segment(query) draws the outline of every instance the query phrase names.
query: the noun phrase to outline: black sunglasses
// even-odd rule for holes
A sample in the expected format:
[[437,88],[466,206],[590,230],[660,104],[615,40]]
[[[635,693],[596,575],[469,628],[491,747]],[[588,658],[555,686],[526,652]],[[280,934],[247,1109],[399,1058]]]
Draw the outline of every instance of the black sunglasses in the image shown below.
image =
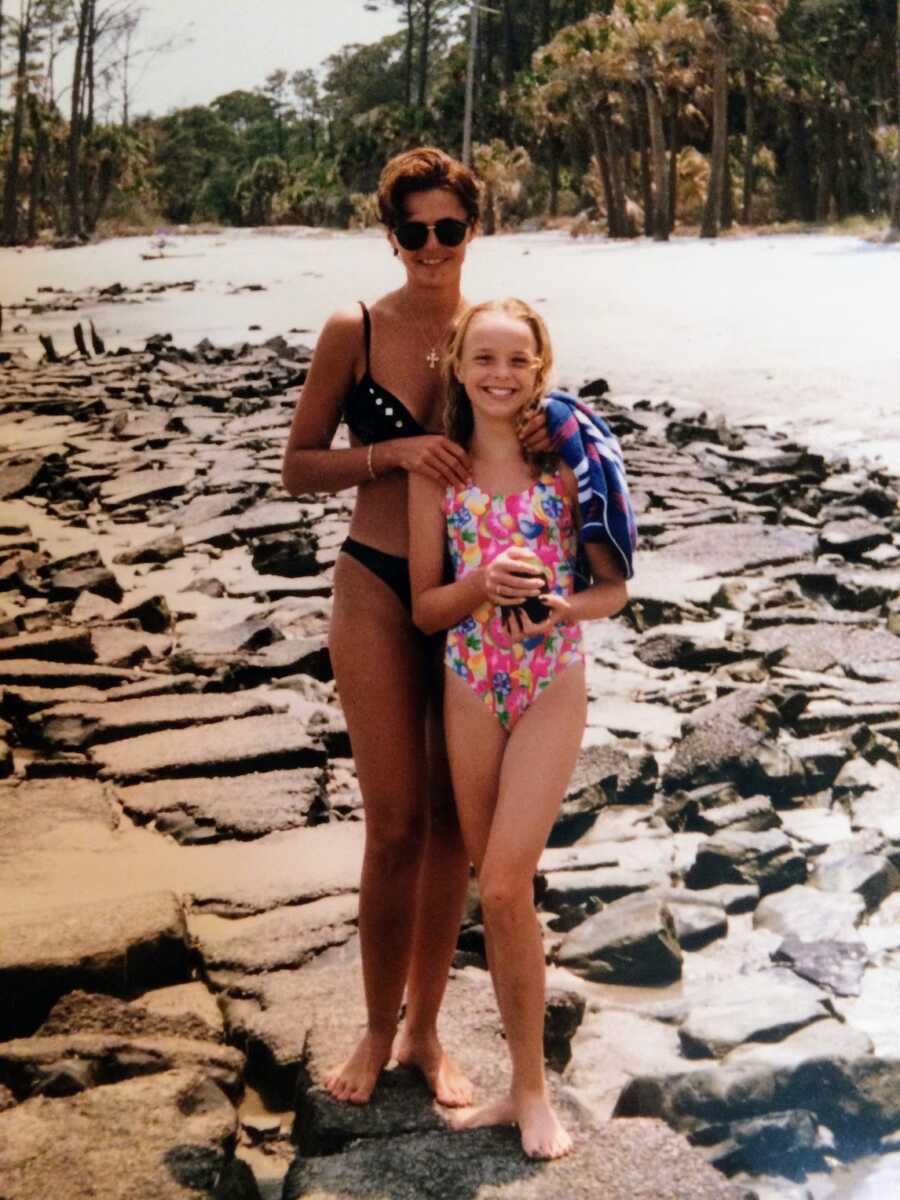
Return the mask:
[[400,245],[407,251],[415,251],[421,249],[427,243],[429,231],[433,231],[439,243],[447,247],[455,247],[464,240],[469,226],[467,222],[451,218],[444,218],[431,225],[420,221],[406,221],[394,228],[394,233]]

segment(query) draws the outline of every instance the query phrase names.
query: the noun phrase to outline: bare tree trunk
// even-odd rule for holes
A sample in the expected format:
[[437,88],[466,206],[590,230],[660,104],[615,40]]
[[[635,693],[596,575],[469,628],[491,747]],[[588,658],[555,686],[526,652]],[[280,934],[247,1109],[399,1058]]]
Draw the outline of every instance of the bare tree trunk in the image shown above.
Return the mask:
[[560,161],[559,145],[555,136],[551,133],[549,141],[549,212],[551,217],[558,217],[559,207]]
[[816,195],[815,218],[817,223],[824,224],[828,220],[830,213],[830,203],[833,190],[834,164],[834,152],[831,113],[824,104],[820,108],[818,116],[818,164],[817,191]]
[[725,230],[732,229],[734,222],[733,187],[730,153],[726,138],[726,147],[722,197],[721,220],[721,228]]
[[835,173],[835,193],[839,220],[845,219],[849,214],[851,206],[850,202],[849,179],[849,150],[848,133],[846,123],[839,116],[833,120],[834,138]]
[[32,12],[30,0],[21,15],[18,39],[18,58],[15,88],[15,101],[12,133],[5,180],[3,204],[3,243],[7,245],[18,245],[18,198],[21,160],[21,148],[28,89],[27,71]]
[[45,128],[38,98],[32,93],[28,98],[29,117],[35,144],[31,167],[31,173],[29,189],[29,200],[26,237],[29,243],[34,243],[37,239],[40,209],[43,196],[44,172],[49,139]]
[[512,0],[503,0],[503,48],[504,70],[504,81],[508,86],[512,83],[518,64],[518,52],[513,15]]
[[[891,220],[890,235],[893,240],[900,240],[900,139],[898,139],[896,170],[893,199],[891,209]],[[898,125],[898,131],[900,131],[900,0],[897,0],[896,65],[896,113]]]
[[755,73],[749,67],[745,73],[745,140],[743,170],[743,183],[741,221],[743,225],[750,225],[752,221],[752,206],[754,182],[754,165],[756,144],[755,78]]
[[606,159],[609,173],[610,193],[607,197],[609,203],[608,214],[608,230],[611,237],[627,237],[627,226],[624,181],[616,137],[609,117],[605,115],[600,118],[606,152]]
[[422,7],[422,20],[419,59],[417,102],[419,107],[424,107],[427,97],[428,75],[430,47],[431,27],[434,0],[423,0]]
[[649,120],[646,102],[640,102],[637,106],[637,126],[640,180],[642,203],[644,211],[644,236],[652,237],[654,228],[653,197],[650,162],[649,136]]
[[68,166],[66,184],[68,211],[68,224],[70,236],[83,237],[82,199],[80,181],[80,153],[82,133],[82,108],[85,52],[91,4],[91,0],[81,0],[78,18],[77,37],[71,96],[70,125],[68,144]]
[[404,55],[404,92],[406,108],[410,107],[412,103],[412,88],[414,45],[414,23],[413,0],[405,0],[406,33]]
[[651,146],[651,155],[654,189],[653,237],[655,241],[667,241],[669,236],[668,210],[669,202],[665,140],[661,105],[653,82],[648,80],[645,84],[645,93],[647,105]]
[[787,108],[788,130],[787,144],[788,148],[788,163],[789,199],[788,210],[784,215],[789,219],[799,219],[803,221],[813,221],[815,217],[815,199],[812,189],[807,134],[803,111],[797,102],[789,102]]
[[700,236],[704,238],[715,238],[718,234],[725,177],[725,161],[727,153],[727,68],[728,64],[727,47],[721,33],[717,31],[714,42],[713,83],[713,123],[710,179]]
[[677,216],[677,200],[678,162],[681,146],[681,130],[679,116],[679,103],[676,95],[674,99],[670,122],[668,189],[668,227],[670,231],[674,230]]
[[618,236],[618,226],[616,204],[606,150],[599,125],[605,119],[601,117],[589,125],[590,139],[599,170],[603,189],[607,221],[607,228],[609,236]]
[[865,210],[867,215],[871,216],[878,212],[879,202],[876,164],[872,144],[863,109],[861,104],[855,103],[853,109],[853,123],[863,169],[863,177],[865,197]]

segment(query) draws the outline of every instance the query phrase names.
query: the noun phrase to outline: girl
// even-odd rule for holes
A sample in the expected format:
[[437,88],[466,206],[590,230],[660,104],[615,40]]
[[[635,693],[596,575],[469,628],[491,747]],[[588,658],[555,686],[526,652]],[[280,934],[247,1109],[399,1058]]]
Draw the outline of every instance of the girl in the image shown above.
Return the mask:
[[[539,1159],[565,1155],[572,1143],[548,1100],[543,1069],[544,959],[540,929],[533,904],[533,876],[578,754],[586,715],[585,675],[579,621],[613,615],[628,597],[622,574],[608,547],[594,543],[586,547],[594,584],[573,595],[577,500],[574,476],[566,467],[550,470],[523,450],[516,430],[538,409],[553,359],[542,318],[520,300],[504,300],[471,307],[456,325],[445,365],[447,436],[466,448],[471,472],[465,485],[410,477],[410,565],[414,623],[426,634],[448,629],[445,657],[445,725],[454,793],[466,848],[479,880],[490,969],[513,1065],[509,1094],[454,1121],[455,1128],[518,1122],[524,1153]],[[442,583],[445,546],[449,543],[456,581]]]

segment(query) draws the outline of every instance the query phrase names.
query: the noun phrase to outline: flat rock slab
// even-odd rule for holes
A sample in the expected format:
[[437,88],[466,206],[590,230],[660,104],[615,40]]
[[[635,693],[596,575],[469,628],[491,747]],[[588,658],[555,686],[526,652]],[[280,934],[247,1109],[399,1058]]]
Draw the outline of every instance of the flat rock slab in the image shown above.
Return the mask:
[[41,735],[44,741],[55,747],[79,748],[96,743],[141,735],[161,729],[172,729],[258,715],[271,715],[273,711],[271,701],[249,693],[213,693],[209,694],[167,694],[137,699],[86,704],[66,703],[44,710],[39,721]]
[[698,579],[743,573],[753,568],[790,562],[812,556],[816,546],[816,535],[793,528],[762,525],[729,525],[726,532],[719,523],[694,528],[660,539],[660,549],[644,553],[650,564],[664,567],[680,578]]
[[824,998],[820,990],[785,971],[771,971],[742,979],[740,988],[730,984],[726,995],[721,995],[722,989],[709,988],[709,1000],[699,999],[678,1031],[685,1054],[691,1057],[723,1056],[742,1043],[751,1041],[774,1042],[824,1017],[827,1013],[821,1002]]
[[636,893],[615,901],[580,924],[565,937],[557,953],[557,960],[577,974],[595,982],[641,984],[671,982],[681,976],[682,954],[675,933],[673,918],[665,904],[653,893]]
[[120,474],[102,485],[100,491],[101,502],[108,508],[116,508],[142,500],[170,498],[183,491],[193,480],[196,473],[194,467],[180,469],[143,470]]
[[135,671],[88,664],[47,662],[36,659],[0,659],[0,689],[6,686],[69,687],[84,686],[105,689],[116,687],[139,680],[143,677]]
[[179,841],[195,841],[198,830],[220,837],[257,838],[276,831],[294,829],[307,824],[311,816],[325,812],[322,768],[297,768],[219,778],[192,778],[188,780],[166,780],[114,788],[115,796],[130,816],[141,822],[154,820]]
[[786,936],[792,936],[803,942],[812,942],[824,939],[851,941],[859,939],[855,929],[865,912],[865,901],[857,893],[827,893],[810,886],[796,885],[781,892],[767,896],[758,905],[754,915],[754,925]]
[[71,1200],[126,1200],[130,1197],[151,1197],[155,1200],[196,1200],[200,1191],[210,1192],[229,1156],[237,1125],[236,1112],[219,1087],[194,1072],[173,1071],[118,1083],[63,1098],[35,1098],[0,1114],[0,1177],[5,1200],[46,1200],[52,1196]]
[[170,981],[184,981],[188,975],[188,953],[184,915],[173,892],[156,892],[118,900],[115,904],[99,902],[56,908],[4,914],[0,920],[0,991],[12,1000],[0,1010],[0,1036],[9,1037],[31,1032],[43,1019],[59,995],[76,988],[124,994]]
[[30,634],[17,634],[12,637],[0,638],[0,659],[17,659],[28,658],[64,662],[74,662],[87,663],[93,661],[94,655],[90,632],[86,630],[51,630],[45,632]]
[[96,747],[91,752],[104,778],[139,781],[168,777],[234,775],[256,770],[313,766],[323,763],[327,757],[324,748],[310,737],[296,718],[275,715],[223,721],[208,726],[153,733]]
[[283,1200],[452,1200],[561,1200],[718,1200],[743,1200],[750,1193],[739,1185],[730,1184],[704,1161],[700,1153],[658,1121],[635,1120],[607,1123],[578,1137],[573,1154],[551,1163],[534,1163],[523,1156],[516,1131],[509,1129],[488,1129],[459,1133],[436,1131],[359,1144],[341,1155],[295,1161],[284,1184]]

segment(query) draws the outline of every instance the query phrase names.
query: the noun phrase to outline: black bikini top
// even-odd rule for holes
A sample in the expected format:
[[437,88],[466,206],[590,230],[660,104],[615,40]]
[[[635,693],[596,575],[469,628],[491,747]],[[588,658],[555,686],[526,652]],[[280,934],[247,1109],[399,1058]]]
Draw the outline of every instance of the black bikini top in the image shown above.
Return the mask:
[[393,438],[422,436],[428,432],[412,415],[402,401],[377,383],[371,376],[370,367],[371,319],[366,305],[360,301],[363,317],[365,349],[365,369],[361,378],[351,387],[344,400],[343,409],[344,418],[349,429],[361,443],[368,444],[385,441]]

